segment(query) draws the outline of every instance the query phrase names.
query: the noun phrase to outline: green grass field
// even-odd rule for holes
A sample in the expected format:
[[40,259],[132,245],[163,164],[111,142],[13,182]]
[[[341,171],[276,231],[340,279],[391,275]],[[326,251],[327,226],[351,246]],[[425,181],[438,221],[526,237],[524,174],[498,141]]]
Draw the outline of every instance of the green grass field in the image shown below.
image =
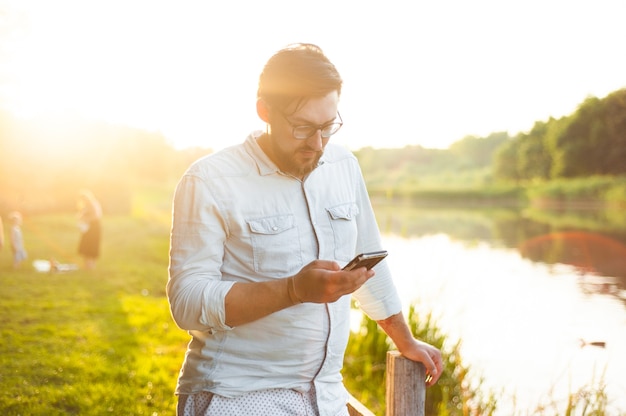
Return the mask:
[[167,275],[169,218],[143,213],[141,220],[134,217],[104,217],[102,255],[96,270],[50,274],[36,272],[32,266],[32,260],[54,258],[63,263],[81,263],[75,252],[78,242],[78,231],[73,215],[24,218],[23,232],[29,257],[20,270],[12,270],[10,249],[6,246],[0,253],[0,411],[3,415],[174,415],[176,400],[173,392],[188,338],[186,333],[175,326],[170,316],[165,295]]

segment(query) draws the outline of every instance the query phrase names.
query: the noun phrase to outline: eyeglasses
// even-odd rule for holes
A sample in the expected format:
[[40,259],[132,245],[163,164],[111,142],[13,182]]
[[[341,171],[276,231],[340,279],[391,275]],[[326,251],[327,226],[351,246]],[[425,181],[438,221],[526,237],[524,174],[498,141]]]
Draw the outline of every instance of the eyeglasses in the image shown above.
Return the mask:
[[338,132],[344,123],[338,111],[337,115],[338,121],[336,119],[331,122],[326,123],[322,125],[314,125],[310,124],[300,125],[295,125],[288,119],[286,115],[280,112],[282,116],[292,128],[292,134],[295,139],[302,140],[307,139],[316,134],[319,129],[322,138],[328,138]]

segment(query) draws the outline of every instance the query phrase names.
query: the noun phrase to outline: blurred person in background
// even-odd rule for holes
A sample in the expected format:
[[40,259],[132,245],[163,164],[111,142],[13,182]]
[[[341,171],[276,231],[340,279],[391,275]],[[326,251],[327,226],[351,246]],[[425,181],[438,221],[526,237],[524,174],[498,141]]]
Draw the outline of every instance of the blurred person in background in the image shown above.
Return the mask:
[[100,248],[102,235],[102,228],[101,224],[102,214],[102,209],[100,204],[91,191],[87,190],[83,190],[79,193],[78,204],[78,218],[80,233],[81,231],[78,249],[78,253],[83,257],[85,269],[92,270],[95,268],[97,259],[100,255]]
[[17,211],[12,211],[8,217],[10,224],[9,236],[11,248],[13,256],[13,269],[19,269],[23,261],[27,259],[27,253],[24,245],[24,241],[21,227],[23,219],[21,213]]

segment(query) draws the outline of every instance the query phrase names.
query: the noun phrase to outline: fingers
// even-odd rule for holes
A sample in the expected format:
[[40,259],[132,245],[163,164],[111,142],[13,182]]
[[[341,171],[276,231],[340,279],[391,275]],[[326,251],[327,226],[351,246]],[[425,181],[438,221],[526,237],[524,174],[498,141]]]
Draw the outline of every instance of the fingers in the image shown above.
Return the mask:
[[347,290],[351,293],[361,287],[364,283],[375,275],[375,271],[371,269],[369,270],[364,267],[359,268],[350,271],[341,271],[342,275],[344,275],[343,280]]
[[338,263],[334,261],[326,260],[315,260],[305,266],[302,270],[317,269],[332,271],[338,271],[341,269]]
[[337,300],[342,296],[352,293],[359,288],[370,278],[374,276],[375,272],[365,268],[361,268],[350,271],[342,271],[337,263],[332,261],[316,260],[307,265],[296,275],[291,278],[293,287],[290,290],[296,294],[297,298],[305,302],[313,302],[318,303],[333,302]]
[[426,374],[425,383],[428,387],[433,385],[437,382],[441,375],[443,371],[443,363],[441,354],[439,350],[432,348],[427,355],[428,359],[423,361],[426,368]]
[[401,353],[408,358],[423,364],[425,368],[425,377],[424,381],[426,386],[429,387],[437,383],[437,382],[443,373],[443,360],[441,352],[439,349],[429,344],[413,338],[413,343],[409,344],[408,348]]

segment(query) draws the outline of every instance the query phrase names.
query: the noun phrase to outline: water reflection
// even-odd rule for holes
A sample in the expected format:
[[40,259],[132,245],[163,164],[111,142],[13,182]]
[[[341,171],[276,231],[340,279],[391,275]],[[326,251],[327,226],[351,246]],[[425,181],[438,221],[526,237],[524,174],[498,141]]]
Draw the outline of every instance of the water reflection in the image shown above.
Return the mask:
[[[477,209],[430,209],[418,208],[406,201],[392,204],[381,202],[375,203],[377,216],[383,232],[408,237],[417,237],[442,233],[467,244],[484,242],[493,247],[504,247],[517,249],[525,258],[548,265],[566,264],[575,267],[583,278],[579,280],[589,290],[616,296],[623,300],[626,286],[626,216],[622,211],[614,210],[599,211],[591,210],[576,212],[525,210],[508,208],[483,210]],[[605,276],[607,279],[597,279],[592,276]]]
[[405,303],[415,303],[425,312],[432,312],[451,339],[461,339],[463,355],[470,367],[485,376],[486,384],[501,394],[499,415],[532,414],[538,405],[555,399],[561,411],[569,394],[592,382],[605,382],[611,411],[621,414],[626,411],[626,382],[622,381],[626,368],[626,299],[626,226],[606,220],[612,216],[605,213],[585,213],[579,218],[574,215],[504,209],[484,210],[439,210],[417,208],[408,204],[374,205],[384,236],[385,248],[389,250],[389,261]]
[[533,260],[551,264],[560,263],[573,265],[583,274],[603,274],[623,277],[626,271],[626,246],[618,241],[598,233],[594,233],[579,231],[569,231],[567,232],[555,232],[539,236],[525,241],[519,248],[522,255]]

